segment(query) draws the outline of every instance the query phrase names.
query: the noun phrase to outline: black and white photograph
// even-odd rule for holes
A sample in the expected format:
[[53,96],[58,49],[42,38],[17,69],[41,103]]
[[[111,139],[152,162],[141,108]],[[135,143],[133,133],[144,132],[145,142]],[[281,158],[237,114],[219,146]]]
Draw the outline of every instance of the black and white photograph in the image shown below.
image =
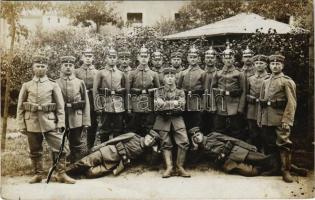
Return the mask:
[[314,2],[310,0],[169,0],[39,1],[17,1],[1,0],[0,8],[1,139],[1,198],[7,200],[64,200],[149,199],[307,199],[315,198],[314,149]]

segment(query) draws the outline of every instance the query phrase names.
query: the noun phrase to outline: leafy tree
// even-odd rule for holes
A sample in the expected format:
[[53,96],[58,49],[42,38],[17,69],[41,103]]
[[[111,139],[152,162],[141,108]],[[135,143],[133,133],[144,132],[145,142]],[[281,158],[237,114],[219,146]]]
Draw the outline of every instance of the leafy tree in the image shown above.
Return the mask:
[[114,12],[114,8],[107,4],[107,3],[100,1],[88,1],[86,2],[82,2],[74,4],[64,3],[57,6],[59,10],[61,10],[62,14],[72,19],[73,19],[73,24],[76,25],[82,23],[83,26],[90,26],[92,25],[91,21],[95,23],[96,27],[96,32],[99,33],[100,31],[100,27],[104,25],[106,25],[110,23],[119,27],[123,26],[122,25],[122,19]]
[[30,10],[37,9],[47,11],[50,7],[50,3],[44,2],[23,2],[5,1],[1,2],[0,13],[0,17],[6,20],[10,27],[9,34],[11,38],[10,45],[10,49],[8,53],[8,57],[5,70],[4,68],[5,76],[5,86],[4,107],[4,111],[2,131],[1,144],[1,150],[5,150],[6,131],[7,127],[7,122],[9,103],[9,96],[11,88],[11,80],[10,82],[13,67],[12,66],[14,59],[14,48],[15,40],[19,38],[20,35],[25,35],[26,28],[19,23],[22,13]]

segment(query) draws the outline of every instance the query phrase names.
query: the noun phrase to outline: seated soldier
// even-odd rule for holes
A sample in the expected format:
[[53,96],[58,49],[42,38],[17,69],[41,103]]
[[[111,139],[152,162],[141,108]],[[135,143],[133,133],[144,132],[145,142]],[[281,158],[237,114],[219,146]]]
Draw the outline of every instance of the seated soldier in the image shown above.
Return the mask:
[[[275,169],[279,168],[279,164],[277,161],[276,156],[272,155],[266,155],[262,153],[258,152],[256,147],[240,140],[235,138],[230,137],[220,133],[212,132],[205,136],[200,131],[198,127],[194,127],[188,131],[192,138],[192,143],[196,150],[199,147],[206,155],[214,160],[219,166],[224,171],[228,173],[235,173],[246,176],[269,175],[274,175],[273,172],[276,171]],[[301,168],[293,166],[292,171],[299,175],[303,176],[307,176],[307,171]]]
[[126,165],[130,164],[130,160],[135,159],[143,153],[149,147],[155,146],[156,143],[159,139],[159,134],[152,130],[144,137],[142,137],[134,133],[130,132],[119,136],[101,144],[92,148],[92,153],[88,155],[74,163],[68,166],[66,171],[73,175],[83,175],[87,178],[94,178],[102,176],[111,172],[115,175],[118,175],[124,169]]

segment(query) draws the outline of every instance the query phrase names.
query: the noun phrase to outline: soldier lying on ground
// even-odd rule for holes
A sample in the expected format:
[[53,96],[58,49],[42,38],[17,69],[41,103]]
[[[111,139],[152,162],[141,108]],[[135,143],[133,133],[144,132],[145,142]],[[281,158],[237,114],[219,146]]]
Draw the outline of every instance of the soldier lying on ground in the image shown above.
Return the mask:
[[[272,154],[268,156],[262,153],[258,152],[256,147],[240,140],[235,138],[230,137],[220,133],[212,132],[205,136],[203,134],[198,127],[194,127],[188,131],[192,138],[192,143],[195,149],[199,147],[208,157],[212,159],[226,172],[231,173],[235,173],[246,176],[269,175],[274,175],[273,172],[278,170],[280,166],[278,162],[276,157]],[[295,173],[302,176],[306,176],[308,171],[299,167],[292,165],[291,170]]]
[[66,171],[72,175],[83,175],[87,178],[94,178],[102,176],[111,172],[115,175],[118,175],[125,167],[125,166],[130,164],[130,160],[132,160],[143,154],[146,149],[150,147],[154,146],[159,139],[159,134],[152,130],[144,137],[142,137],[134,133],[130,132],[119,136],[92,148],[92,153],[88,155],[80,160],[68,166]]

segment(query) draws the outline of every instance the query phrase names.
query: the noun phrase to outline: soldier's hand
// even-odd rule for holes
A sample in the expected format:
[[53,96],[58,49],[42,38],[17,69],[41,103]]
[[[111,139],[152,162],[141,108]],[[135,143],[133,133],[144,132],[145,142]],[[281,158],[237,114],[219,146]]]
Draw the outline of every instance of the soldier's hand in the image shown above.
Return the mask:
[[27,135],[27,130],[26,129],[22,129],[18,131],[21,132],[19,133],[26,135]]
[[64,132],[65,128],[66,127],[60,127],[62,128],[58,128],[56,129],[57,133],[61,133],[60,134]]
[[290,126],[286,123],[283,122],[282,124],[282,128],[288,130],[290,129]]
[[89,126],[83,126],[83,127],[82,131],[85,132],[87,131],[88,127]]
[[161,99],[159,98],[156,100],[158,105],[161,106],[162,106],[166,103]]

